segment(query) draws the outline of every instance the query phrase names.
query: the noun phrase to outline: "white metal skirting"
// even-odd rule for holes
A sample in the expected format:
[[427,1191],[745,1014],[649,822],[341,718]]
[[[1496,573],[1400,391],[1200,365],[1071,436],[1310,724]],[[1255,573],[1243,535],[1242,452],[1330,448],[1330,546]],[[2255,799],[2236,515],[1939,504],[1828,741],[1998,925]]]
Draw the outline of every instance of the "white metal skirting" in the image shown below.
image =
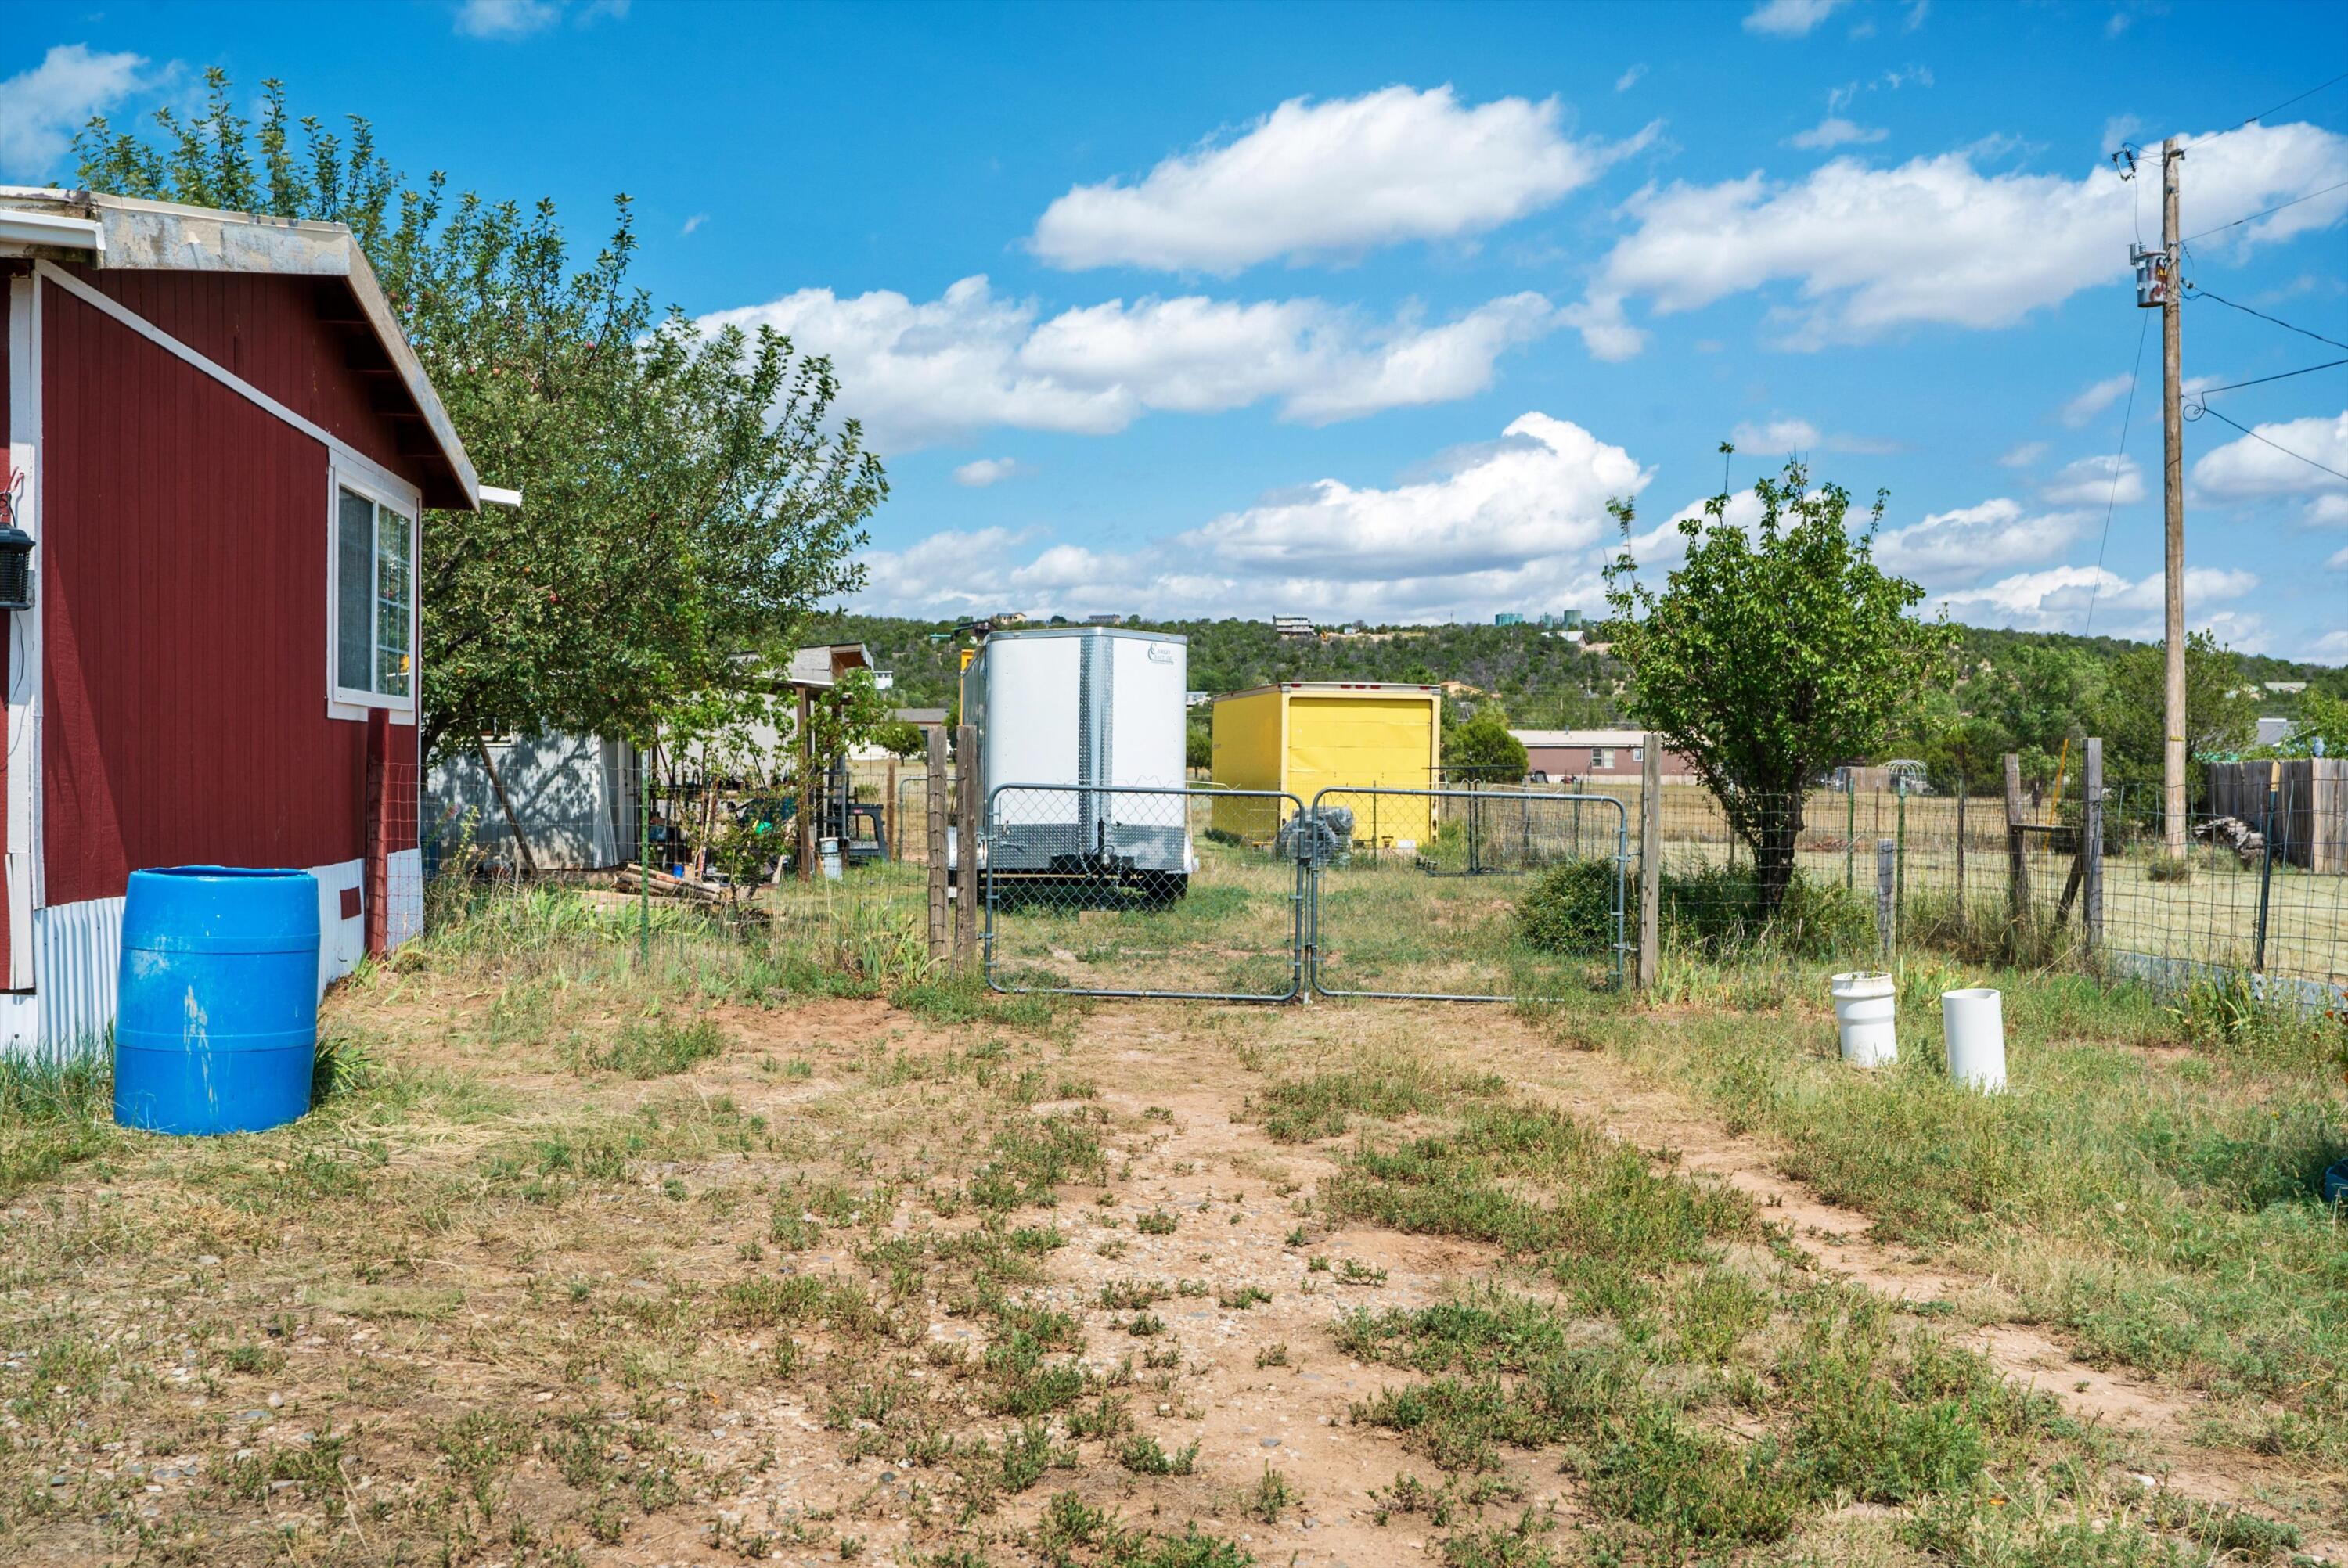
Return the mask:
[[[104,1045],[115,1022],[125,898],[113,897],[34,910],[31,935],[37,989],[0,995],[0,1054],[64,1056]],[[319,991],[354,970],[365,953],[364,914],[345,920],[341,915],[341,892],[363,885],[364,863],[355,859],[309,869],[319,884],[321,927]],[[421,852],[408,849],[389,856],[386,928],[393,947],[421,933],[423,922]]]

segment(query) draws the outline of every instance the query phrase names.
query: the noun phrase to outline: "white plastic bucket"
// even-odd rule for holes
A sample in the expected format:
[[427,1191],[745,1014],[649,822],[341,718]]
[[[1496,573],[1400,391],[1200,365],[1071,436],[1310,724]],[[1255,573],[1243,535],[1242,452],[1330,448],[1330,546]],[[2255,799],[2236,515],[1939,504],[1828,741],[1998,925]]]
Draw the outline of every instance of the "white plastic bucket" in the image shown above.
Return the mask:
[[2000,990],[1976,987],[1942,992],[1943,1020],[1949,1073],[1957,1083],[1986,1092],[2000,1092],[2007,1084]]
[[823,876],[829,880],[839,880],[842,876],[840,841],[833,837],[825,837],[819,840],[819,856]]
[[1853,1065],[1871,1069],[1890,1064],[1897,1060],[1895,982],[1890,974],[1855,971],[1833,975],[1831,984],[1843,1059]]

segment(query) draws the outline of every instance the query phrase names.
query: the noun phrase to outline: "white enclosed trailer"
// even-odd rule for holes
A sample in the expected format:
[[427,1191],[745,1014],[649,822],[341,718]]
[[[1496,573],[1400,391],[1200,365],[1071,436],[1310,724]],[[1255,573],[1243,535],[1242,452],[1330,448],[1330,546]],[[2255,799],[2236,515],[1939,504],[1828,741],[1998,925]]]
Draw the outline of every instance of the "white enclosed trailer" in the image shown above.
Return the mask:
[[1179,790],[1185,784],[1187,642],[1181,636],[1099,627],[1059,627],[998,631],[983,639],[963,675],[963,718],[977,730],[977,769],[983,801],[991,802],[985,862],[996,875],[1111,880],[1149,895],[1179,897],[1196,864],[1183,795],[1141,793],[1152,789]]

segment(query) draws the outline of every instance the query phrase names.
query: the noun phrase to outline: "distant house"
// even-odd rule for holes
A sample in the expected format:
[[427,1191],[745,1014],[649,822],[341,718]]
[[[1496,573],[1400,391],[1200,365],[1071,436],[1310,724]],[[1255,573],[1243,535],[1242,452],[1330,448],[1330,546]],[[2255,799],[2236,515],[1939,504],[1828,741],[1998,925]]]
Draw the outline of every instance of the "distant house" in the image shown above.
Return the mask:
[[1276,615],[1272,619],[1276,634],[1282,638],[1311,638],[1316,633],[1313,623],[1309,617],[1292,615]]
[[0,420],[8,426],[12,525],[30,539],[29,580],[10,602],[0,839],[0,1050],[68,1047],[103,1036],[113,1021],[126,887],[130,871],[194,863],[309,870],[320,890],[319,987],[422,928],[422,879],[416,841],[421,519],[425,507],[472,511],[484,498],[469,460],[357,243],[347,228],[65,190],[0,188],[0,265],[8,307],[0,320]]
[[[1541,730],[1521,729],[1509,732],[1526,748],[1529,772],[1544,775],[1550,781],[1641,777],[1644,764],[1644,733],[1624,729]],[[1664,779],[1682,782],[1694,775],[1685,758],[1666,749],[1660,764]]]
[[2256,720],[2254,744],[2260,747],[2280,746],[2290,739],[2295,729],[2295,723],[2291,718],[2277,716],[2261,716]]
[[1085,617],[1085,624],[1101,626],[1117,626],[1121,625],[1134,618],[1125,613],[1094,613]]

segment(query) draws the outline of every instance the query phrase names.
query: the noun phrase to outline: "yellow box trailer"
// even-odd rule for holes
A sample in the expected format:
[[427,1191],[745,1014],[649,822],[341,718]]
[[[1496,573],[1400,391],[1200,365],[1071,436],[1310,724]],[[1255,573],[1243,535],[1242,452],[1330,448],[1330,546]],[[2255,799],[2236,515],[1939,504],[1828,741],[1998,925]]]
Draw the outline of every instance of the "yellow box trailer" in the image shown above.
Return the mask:
[[[1212,778],[1226,788],[1286,792],[1308,807],[1321,789],[1429,789],[1438,786],[1441,688],[1427,685],[1308,682],[1282,683],[1218,696],[1212,704]],[[1404,839],[1423,844],[1431,835],[1434,818],[1429,799],[1379,797],[1334,802],[1354,809],[1356,843],[1388,847]],[[1228,799],[1214,802],[1211,826],[1251,842],[1267,841],[1276,832],[1283,804],[1264,800]]]

